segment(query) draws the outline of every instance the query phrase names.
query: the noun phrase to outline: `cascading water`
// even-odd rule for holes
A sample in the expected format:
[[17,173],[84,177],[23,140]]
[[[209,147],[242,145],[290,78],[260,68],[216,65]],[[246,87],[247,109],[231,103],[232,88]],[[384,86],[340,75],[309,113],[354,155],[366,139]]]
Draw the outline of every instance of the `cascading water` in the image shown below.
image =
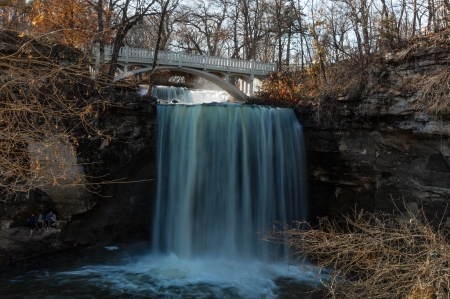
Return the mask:
[[[152,95],[159,100],[163,101],[168,102],[176,101],[180,103],[191,104],[197,104],[217,102],[227,102],[230,98],[229,94],[224,91],[203,90],[197,89],[188,89],[180,87],[164,86],[153,86],[152,91]],[[141,95],[145,95],[148,91],[148,86],[141,86],[139,93]]]
[[302,140],[302,129],[292,110],[261,107],[224,104],[204,105],[158,105],[158,184],[156,213],[154,219],[153,244],[155,250],[161,252],[171,252],[182,258],[189,259],[200,257],[224,257],[234,259],[253,259],[266,261],[273,258],[270,253],[270,244],[259,242],[255,233],[266,230],[273,221],[285,223],[306,218],[306,197],[303,171],[305,167]]
[[160,100],[167,101],[171,101],[175,100],[184,103],[193,103],[193,100],[192,95],[189,90],[186,89],[181,87],[156,86],[155,85],[152,89],[152,96],[153,96]]

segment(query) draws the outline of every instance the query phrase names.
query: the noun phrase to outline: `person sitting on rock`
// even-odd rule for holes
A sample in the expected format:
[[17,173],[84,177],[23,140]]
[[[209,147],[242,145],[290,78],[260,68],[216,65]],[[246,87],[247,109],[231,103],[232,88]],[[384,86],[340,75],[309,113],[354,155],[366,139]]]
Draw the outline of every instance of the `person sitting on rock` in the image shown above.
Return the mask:
[[51,224],[52,226],[54,222],[55,224],[57,220],[57,216],[56,213],[52,213],[51,220],[49,227],[49,231],[51,228]]
[[38,217],[37,224],[36,222],[36,227],[38,230],[39,235],[43,234],[42,233],[42,229],[44,225],[44,222],[43,215],[41,212]]
[[53,213],[50,211],[47,215],[46,213],[45,222],[45,227],[44,229],[48,232],[50,231],[51,219],[51,217]]
[[31,229],[30,234],[30,238],[34,237],[33,236],[33,230],[36,229],[36,218],[34,214],[33,212],[30,217],[29,215],[28,221]]

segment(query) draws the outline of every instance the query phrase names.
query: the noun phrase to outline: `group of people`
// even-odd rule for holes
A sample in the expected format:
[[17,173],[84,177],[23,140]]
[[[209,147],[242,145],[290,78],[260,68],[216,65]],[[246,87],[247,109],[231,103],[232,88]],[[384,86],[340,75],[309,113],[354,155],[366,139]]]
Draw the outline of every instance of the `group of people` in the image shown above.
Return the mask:
[[29,217],[28,221],[31,229],[30,234],[30,238],[34,237],[33,236],[33,232],[37,230],[40,236],[42,232],[43,227],[46,232],[50,232],[51,231],[51,227],[57,220],[57,215],[51,211],[47,214],[46,213],[45,219],[42,213],[41,212],[37,218],[33,212]]

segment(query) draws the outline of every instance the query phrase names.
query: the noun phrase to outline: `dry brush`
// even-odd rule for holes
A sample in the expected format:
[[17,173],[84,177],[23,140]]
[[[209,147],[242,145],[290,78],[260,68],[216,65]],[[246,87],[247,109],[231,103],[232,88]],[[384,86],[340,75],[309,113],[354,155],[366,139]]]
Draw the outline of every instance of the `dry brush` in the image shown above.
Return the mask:
[[73,171],[76,160],[76,150],[71,145],[77,145],[76,132],[81,132],[89,136],[100,136],[108,139],[98,130],[97,119],[98,115],[109,103],[105,95],[109,83],[99,78],[93,79],[90,70],[91,62],[88,56],[81,52],[48,39],[35,37],[22,33],[2,30],[0,34],[0,190],[6,191],[21,192],[44,185],[58,185],[68,180],[74,185],[86,183],[84,175]]
[[330,298],[347,298],[352,299],[373,298],[386,299],[390,298],[415,299],[450,299],[450,248],[448,231],[442,225],[436,228],[407,211],[398,216],[383,214],[373,214],[362,211],[353,215],[344,217],[342,221],[332,220],[328,218],[321,218],[317,227],[311,227],[305,222],[298,222],[296,227],[282,226],[265,234],[263,240],[283,244],[287,240],[298,265],[310,261],[317,265],[320,274],[323,269],[329,271],[328,279],[320,281],[328,291]]

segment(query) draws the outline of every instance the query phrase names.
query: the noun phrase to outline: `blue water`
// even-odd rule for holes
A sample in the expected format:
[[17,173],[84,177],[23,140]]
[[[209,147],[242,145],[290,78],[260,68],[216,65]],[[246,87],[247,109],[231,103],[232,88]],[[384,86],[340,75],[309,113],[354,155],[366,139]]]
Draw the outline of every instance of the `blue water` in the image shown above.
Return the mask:
[[306,267],[301,270],[281,262],[264,263],[260,262],[232,261],[224,259],[197,259],[189,260],[181,259],[173,254],[160,256],[149,253],[149,244],[139,244],[131,246],[119,246],[115,249],[100,247],[62,254],[36,261],[18,265],[11,270],[0,273],[0,290],[1,298],[206,298],[277,298],[281,299],[294,298],[307,298],[305,292],[318,286],[316,278],[318,274]]

